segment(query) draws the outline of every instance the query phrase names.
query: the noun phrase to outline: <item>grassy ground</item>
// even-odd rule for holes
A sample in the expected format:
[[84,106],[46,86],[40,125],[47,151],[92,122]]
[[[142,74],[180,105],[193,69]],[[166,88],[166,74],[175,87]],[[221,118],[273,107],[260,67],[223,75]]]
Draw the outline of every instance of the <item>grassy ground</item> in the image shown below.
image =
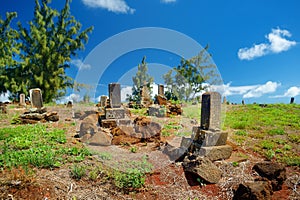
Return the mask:
[[231,140],[244,148],[257,152],[267,158],[282,162],[288,165],[295,165],[300,166],[300,105],[294,104],[274,104],[263,107],[253,104],[255,105],[229,105],[227,110],[224,128],[229,131]]

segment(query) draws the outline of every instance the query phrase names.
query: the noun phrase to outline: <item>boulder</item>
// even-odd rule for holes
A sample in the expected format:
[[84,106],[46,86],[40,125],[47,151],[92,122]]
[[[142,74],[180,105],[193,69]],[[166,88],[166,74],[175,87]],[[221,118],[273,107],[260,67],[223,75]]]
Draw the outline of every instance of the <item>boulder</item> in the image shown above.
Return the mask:
[[262,177],[266,178],[271,181],[273,190],[276,191],[280,190],[282,189],[282,185],[286,179],[286,170],[284,165],[279,163],[269,162],[262,162],[254,165],[253,170],[254,170]]
[[190,155],[185,157],[183,163],[182,163],[184,171],[187,172],[189,172],[198,176],[206,182],[214,184],[214,183],[218,183],[221,178],[222,174],[222,171],[217,167],[207,158],[194,155]]
[[197,154],[201,156],[205,156],[206,157],[212,161],[222,160],[227,159],[231,156],[233,148],[231,146],[227,145],[224,145],[220,146],[215,146],[205,147],[201,147],[198,153]]
[[254,182],[249,182],[241,184],[239,184],[238,188],[234,191],[234,195],[233,200],[239,200],[243,199],[248,200],[271,200],[272,194],[273,194],[271,185],[270,184],[268,181],[256,181]]

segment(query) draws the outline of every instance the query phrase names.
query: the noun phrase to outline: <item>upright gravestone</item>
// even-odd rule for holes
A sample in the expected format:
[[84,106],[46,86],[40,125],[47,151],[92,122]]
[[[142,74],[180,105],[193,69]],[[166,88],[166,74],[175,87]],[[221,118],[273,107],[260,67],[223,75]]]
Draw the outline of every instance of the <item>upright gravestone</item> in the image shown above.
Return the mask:
[[164,85],[159,84],[158,87],[158,95],[164,96]]
[[290,104],[293,104],[295,99],[294,97],[291,97]]
[[226,96],[224,96],[223,99],[223,104],[226,104],[227,102]]
[[121,106],[121,91],[120,84],[118,83],[110,83],[109,86],[109,94],[110,104],[111,108],[120,108]]
[[34,88],[36,89],[30,89],[30,95],[31,105],[33,108],[37,108],[39,109],[43,107],[43,103],[41,90],[38,88]]
[[216,130],[220,130],[221,126],[221,95],[217,92],[207,92],[202,95],[201,114],[201,128],[205,130],[210,130],[208,129]]
[[106,107],[107,101],[107,96],[104,96],[104,95],[100,97],[100,106],[102,107]]
[[25,94],[21,93],[23,94],[20,94],[19,98],[20,102],[19,100],[19,106],[26,106],[25,98]]

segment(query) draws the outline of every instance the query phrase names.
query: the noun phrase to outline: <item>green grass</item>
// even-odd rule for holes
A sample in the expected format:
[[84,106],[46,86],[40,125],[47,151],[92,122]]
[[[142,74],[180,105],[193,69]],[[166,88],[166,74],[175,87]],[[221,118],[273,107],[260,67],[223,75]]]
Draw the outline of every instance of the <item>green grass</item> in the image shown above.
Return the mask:
[[37,125],[22,125],[14,127],[0,128],[0,167],[8,168],[22,166],[32,166],[40,168],[51,168],[58,167],[67,162],[79,162],[83,160],[86,156],[90,155],[89,151],[86,149],[78,147],[67,147],[64,145],[66,142],[66,138],[64,130],[54,129],[47,130],[45,125],[35,124]]
[[231,140],[242,146],[246,145],[246,147],[251,149],[254,151],[259,153],[269,159],[273,159],[288,165],[296,165],[300,166],[299,146],[300,140],[300,104],[268,104],[267,107],[261,107],[256,104],[252,105],[248,105],[238,106],[240,105],[231,106],[227,109],[224,127],[225,130],[229,130]]

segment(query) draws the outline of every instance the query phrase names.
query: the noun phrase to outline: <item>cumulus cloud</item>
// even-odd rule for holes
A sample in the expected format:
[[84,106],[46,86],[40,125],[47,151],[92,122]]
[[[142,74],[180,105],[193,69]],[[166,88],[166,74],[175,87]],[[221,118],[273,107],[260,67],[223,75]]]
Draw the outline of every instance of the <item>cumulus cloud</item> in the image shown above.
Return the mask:
[[276,91],[276,90],[281,84],[276,82],[268,81],[266,84],[257,86],[256,88],[252,89],[245,94],[244,93],[243,98],[247,98],[260,97],[265,94],[272,93]]
[[126,14],[128,13],[133,14],[135,11],[135,9],[129,7],[125,1],[123,0],[82,0],[83,3],[87,6],[94,8],[102,8],[115,13],[122,13]]
[[239,49],[238,54],[239,59],[244,60],[251,60],[255,58],[259,57],[272,53],[278,53],[289,50],[292,46],[296,45],[296,41],[292,41],[287,39],[287,37],[291,37],[292,36],[290,32],[286,30],[282,30],[279,28],[275,29],[272,29],[271,33],[265,36],[268,41],[267,43],[256,44],[252,46],[254,47],[248,48],[243,48]]
[[74,59],[76,60],[72,60],[71,63],[72,64],[76,66],[79,70],[86,70],[91,69],[91,65],[83,63],[82,60],[78,59]]
[[299,95],[300,95],[300,87],[292,86],[294,87],[291,87],[282,95],[271,96],[274,98],[289,97],[295,97]]
[[162,3],[172,3],[176,2],[176,0],[161,0]]
[[209,86],[209,91],[215,91],[219,92],[224,96],[230,96],[239,95],[243,95],[243,98],[260,97],[265,94],[272,93],[276,91],[277,89],[281,84],[276,82],[268,81],[267,83],[263,84],[254,85],[238,86],[231,86],[231,83],[223,84],[225,85],[213,86]]

